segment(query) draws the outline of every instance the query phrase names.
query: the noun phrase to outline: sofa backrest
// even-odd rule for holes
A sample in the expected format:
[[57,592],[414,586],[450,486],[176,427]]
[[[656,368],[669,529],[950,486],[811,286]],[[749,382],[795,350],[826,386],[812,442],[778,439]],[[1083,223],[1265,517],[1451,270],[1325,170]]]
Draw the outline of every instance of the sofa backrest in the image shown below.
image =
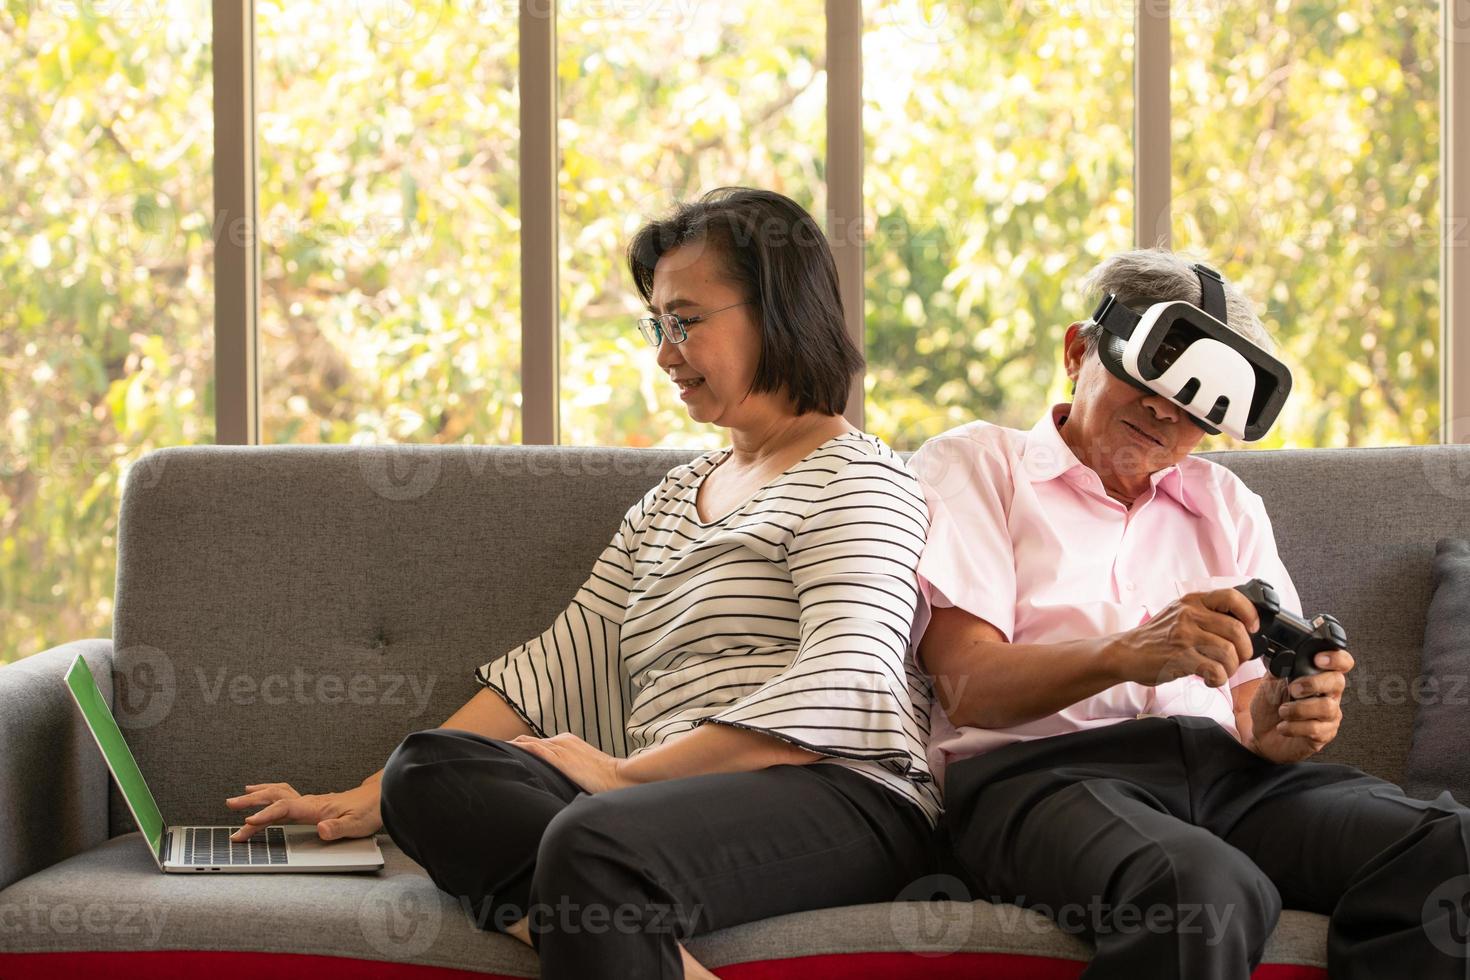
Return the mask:
[[[569,600],[630,504],[669,469],[695,455],[691,451],[526,447],[203,447],[161,449],[138,462],[129,478],[121,509],[114,634],[117,714],[166,819],[182,823],[232,823],[241,818],[222,803],[248,783],[284,780],[305,793],[347,789],[377,769],[407,732],[439,725],[477,691],[472,670],[541,631]],[[1348,694],[1344,733],[1326,755],[1396,780],[1402,775],[1414,707],[1407,688],[1416,674],[1435,539],[1470,528],[1470,446],[1401,449],[1232,453],[1215,456],[1264,496],[1307,612],[1330,611],[1342,618],[1361,666]],[[111,790],[111,832],[133,829],[116,789]]]

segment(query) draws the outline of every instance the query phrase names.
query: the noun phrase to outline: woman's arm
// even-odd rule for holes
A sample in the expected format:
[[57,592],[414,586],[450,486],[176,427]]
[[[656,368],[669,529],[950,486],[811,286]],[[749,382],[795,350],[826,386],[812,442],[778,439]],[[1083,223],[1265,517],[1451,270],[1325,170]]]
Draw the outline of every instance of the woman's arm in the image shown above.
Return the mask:
[[[489,738],[508,741],[520,735],[533,735],[531,729],[502,698],[491,689],[485,688],[480,691],[438,727],[469,731]],[[380,781],[384,770],[380,769],[362,781],[361,787],[376,786]]]
[[613,758],[572,734],[564,733],[543,739],[524,735],[511,743],[553,766],[586,791],[594,794],[641,784],[706,774],[752,771],[778,765],[805,765],[825,757],[765,733],[724,725],[703,725],[630,759]]
[[825,757],[767,734],[726,725],[704,725],[627,760],[621,760],[620,770],[629,781],[637,783],[651,782],[702,774],[750,771],[777,765],[804,765]]
[[[383,828],[379,807],[382,768],[365,779],[356,788],[338,793],[300,794],[287,783],[250,784],[245,786],[246,793],[226,800],[226,805],[233,809],[263,808],[244,818],[244,826],[231,835],[231,840],[244,842],[266,826],[277,823],[312,823],[317,825],[319,836],[326,840],[370,836]],[[482,689],[439,727],[466,730],[494,739],[509,740],[532,731],[507,703],[490,689]]]
[[[623,679],[617,652],[622,613],[633,570],[629,542],[636,525],[642,521],[661,490],[661,483],[630,508],[573,600],[547,630],[504,656],[479,667],[474,676],[484,687],[440,726],[468,731],[502,741],[549,732],[568,731],[610,747],[621,746],[626,738],[621,698],[593,699],[598,683],[575,672],[583,662],[603,672],[601,690],[610,693]],[[246,784],[244,794],[225,800],[231,809],[263,808],[248,817],[231,839],[246,840],[262,827],[281,822],[315,822],[322,839],[369,836],[382,828],[379,805],[382,768],[348,791],[304,796],[286,783]]]

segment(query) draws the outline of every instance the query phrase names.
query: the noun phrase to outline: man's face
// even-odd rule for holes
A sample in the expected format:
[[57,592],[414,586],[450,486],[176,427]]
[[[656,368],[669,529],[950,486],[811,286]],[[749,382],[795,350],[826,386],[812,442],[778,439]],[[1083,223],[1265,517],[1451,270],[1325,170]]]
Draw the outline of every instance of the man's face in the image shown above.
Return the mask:
[[1066,442],[1080,461],[1097,472],[1108,490],[1125,489],[1135,494],[1140,491],[1137,485],[1151,474],[1176,464],[1194,450],[1205,434],[1177,405],[1160,395],[1138,389],[1110,373],[1095,352],[1088,354],[1085,341],[1079,334],[1082,323],[1072,323],[1065,336],[1066,372],[1076,386],[1072,407],[1062,431]]

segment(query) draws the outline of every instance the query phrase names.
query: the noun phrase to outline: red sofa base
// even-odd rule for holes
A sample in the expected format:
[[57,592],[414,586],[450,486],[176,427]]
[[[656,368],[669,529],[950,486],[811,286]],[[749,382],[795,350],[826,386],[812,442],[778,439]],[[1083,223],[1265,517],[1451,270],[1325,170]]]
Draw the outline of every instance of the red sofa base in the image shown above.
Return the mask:
[[[367,980],[520,980],[507,976],[423,965],[306,954],[212,951],[165,950],[161,951],[120,952],[0,953],[0,976],[8,980],[49,980],[56,977],[105,976],[112,980],[197,980],[202,975],[214,980]],[[718,968],[721,980],[970,980],[976,976],[994,980],[1076,980],[1086,964],[1073,960],[998,953],[961,952],[940,956],[887,952],[857,952],[749,962]],[[1326,980],[1326,971],[1315,967],[1267,964],[1254,971],[1253,980]]]

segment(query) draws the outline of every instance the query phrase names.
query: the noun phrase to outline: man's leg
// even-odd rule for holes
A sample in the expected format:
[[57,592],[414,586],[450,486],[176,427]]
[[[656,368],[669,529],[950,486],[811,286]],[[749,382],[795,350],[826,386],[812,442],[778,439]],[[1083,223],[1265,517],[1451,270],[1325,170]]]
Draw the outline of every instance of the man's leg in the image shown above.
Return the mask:
[[777,766],[751,772],[705,775],[642,785],[578,798],[553,820],[543,839],[533,880],[530,927],[546,980],[589,977],[671,980],[683,976],[679,940],[773,915],[841,905],[888,901],[933,868],[932,829],[920,810],[883,786],[839,765],[818,763],[807,766]]
[[946,819],[953,853],[980,891],[976,897],[1026,906],[1051,916],[1063,930],[1089,938],[1097,948],[1085,977],[1246,978],[1259,962],[1282,905],[1272,882],[1241,852],[1188,820],[1188,776],[1184,771],[1177,729],[1166,719],[1147,719],[1008,747],[950,766],[946,781]]
[[385,831],[406,854],[422,866],[440,889],[457,898],[479,928],[504,932],[526,915],[537,850],[546,826],[583,791],[555,767],[506,742],[455,729],[436,729],[411,733],[391,754],[382,775],[380,808]]
[[1347,766],[1311,762],[1274,766],[1237,745],[1239,764],[1209,790],[1218,802],[1204,808],[1215,831],[1250,857],[1275,882],[1287,907],[1329,914],[1328,969],[1333,978],[1413,977],[1417,980],[1470,977],[1466,929],[1470,916],[1470,811],[1445,794],[1430,802],[1410,798],[1397,786]]

